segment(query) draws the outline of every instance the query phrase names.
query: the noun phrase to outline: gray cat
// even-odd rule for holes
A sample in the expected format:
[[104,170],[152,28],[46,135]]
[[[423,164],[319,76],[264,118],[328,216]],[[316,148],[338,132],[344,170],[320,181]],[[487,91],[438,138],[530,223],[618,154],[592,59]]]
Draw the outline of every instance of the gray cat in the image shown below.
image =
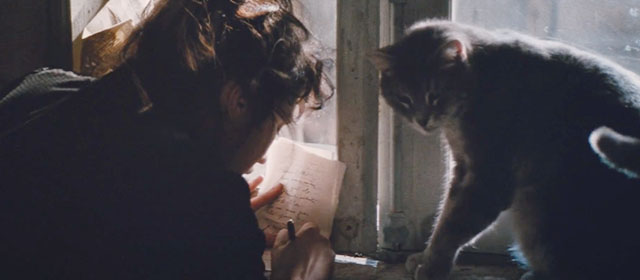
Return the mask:
[[[640,257],[640,180],[633,178],[639,168],[640,144],[640,77],[607,60],[561,43],[541,40],[508,31],[495,32],[445,21],[424,21],[412,26],[405,37],[395,44],[379,50],[370,58],[381,72],[382,95],[394,110],[408,119],[420,130],[428,133],[438,129],[446,138],[454,160],[453,177],[443,199],[440,213],[425,251],[408,259],[407,266],[420,279],[446,279],[459,248],[492,224],[501,211],[510,209],[513,213],[517,245],[531,270],[523,279],[631,279]],[[617,169],[609,168],[603,161],[613,164]]]

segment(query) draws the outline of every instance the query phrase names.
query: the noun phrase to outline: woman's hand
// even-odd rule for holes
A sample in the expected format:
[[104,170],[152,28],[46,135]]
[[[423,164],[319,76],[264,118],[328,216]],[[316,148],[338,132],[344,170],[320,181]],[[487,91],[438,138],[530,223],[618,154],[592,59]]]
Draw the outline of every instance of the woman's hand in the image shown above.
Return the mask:
[[[264,206],[276,200],[283,191],[283,184],[279,184],[264,193],[259,195],[253,196],[253,193],[263,180],[263,176],[260,176],[250,182],[249,183],[249,189],[252,194],[252,197],[250,201],[251,207],[254,212],[258,210]],[[266,246],[269,248],[273,246],[276,236],[277,235],[266,233],[265,231],[265,236]]]
[[286,229],[281,230],[278,234],[275,241],[274,247],[271,252],[272,256],[272,274],[271,279],[276,280],[302,279],[311,280],[329,279],[332,271],[335,254],[331,247],[329,240],[321,235],[318,228],[311,223],[305,223],[299,230],[294,241],[289,240],[288,233]]
[[[257,196],[251,198],[251,207],[254,212],[258,210],[262,207],[276,200],[283,191],[283,184],[280,183],[266,192]],[[262,181],[264,177],[260,176],[253,180],[249,184],[249,189],[252,194]]]

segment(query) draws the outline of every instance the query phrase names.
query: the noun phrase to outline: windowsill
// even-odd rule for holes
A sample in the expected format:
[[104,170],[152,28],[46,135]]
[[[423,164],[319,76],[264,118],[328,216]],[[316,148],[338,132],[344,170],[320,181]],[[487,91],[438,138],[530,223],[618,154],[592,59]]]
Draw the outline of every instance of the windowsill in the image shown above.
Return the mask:
[[[459,258],[458,262],[449,278],[451,280],[484,280],[488,279],[495,280],[518,280],[525,271],[519,268],[511,262],[509,256],[491,254],[473,253],[463,253]],[[387,279],[410,280],[413,278],[406,271],[403,263],[397,263],[391,264],[379,262],[377,267],[368,266],[353,264],[346,264],[336,263],[332,279],[336,280],[359,279],[385,280]]]

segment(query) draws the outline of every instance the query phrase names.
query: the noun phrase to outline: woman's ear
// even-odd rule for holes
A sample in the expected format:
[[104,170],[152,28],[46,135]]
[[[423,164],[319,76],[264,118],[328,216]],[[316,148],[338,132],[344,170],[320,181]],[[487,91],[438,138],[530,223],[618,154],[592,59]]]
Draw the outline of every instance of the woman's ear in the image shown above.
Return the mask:
[[226,113],[229,118],[233,120],[243,120],[247,118],[249,111],[248,106],[247,99],[241,88],[237,83],[233,82],[228,82],[223,86],[220,98],[220,106],[222,107],[222,111]]

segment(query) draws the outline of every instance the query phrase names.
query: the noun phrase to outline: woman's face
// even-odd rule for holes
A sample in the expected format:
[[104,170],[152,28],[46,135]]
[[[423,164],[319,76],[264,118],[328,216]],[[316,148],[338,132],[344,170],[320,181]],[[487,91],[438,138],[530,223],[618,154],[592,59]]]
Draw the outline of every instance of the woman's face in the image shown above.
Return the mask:
[[[220,103],[222,114],[217,118],[220,122],[216,125],[212,122],[204,125],[205,134],[212,135],[215,139],[217,154],[225,169],[240,174],[248,172],[254,164],[262,159],[280,128],[286,124],[284,120],[273,112],[266,118],[256,122],[254,110],[263,104],[253,104],[251,100],[247,99],[238,85],[233,82],[229,82],[222,89],[220,97]],[[291,117],[296,105],[282,104],[279,111]]]
[[[247,100],[241,92],[240,88],[231,83],[223,88],[221,99],[221,106],[224,106],[223,111],[226,112],[222,118],[222,135],[219,135],[218,149],[218,153],[226,169],[240,174],[248,172],[255,163],[263,158],[268,148],[274,139],[279,129],[286,124],[281,117],[274,113],[269,114],[267,118],[256,122],[254,109],[263,104],[252,104],[251,100]],[[294,105],[287,105],[283,104],[281,108],[281,112],[290,116],[294,113]]]
[[231,156],[230,154],[229,170],[240,174],[248,172],[255,163],[261,160],[281,127],[285,125],[281,118],[274,114],[266,120],[254,127],[249,127],[245,137],[241,137],[239,144]]

